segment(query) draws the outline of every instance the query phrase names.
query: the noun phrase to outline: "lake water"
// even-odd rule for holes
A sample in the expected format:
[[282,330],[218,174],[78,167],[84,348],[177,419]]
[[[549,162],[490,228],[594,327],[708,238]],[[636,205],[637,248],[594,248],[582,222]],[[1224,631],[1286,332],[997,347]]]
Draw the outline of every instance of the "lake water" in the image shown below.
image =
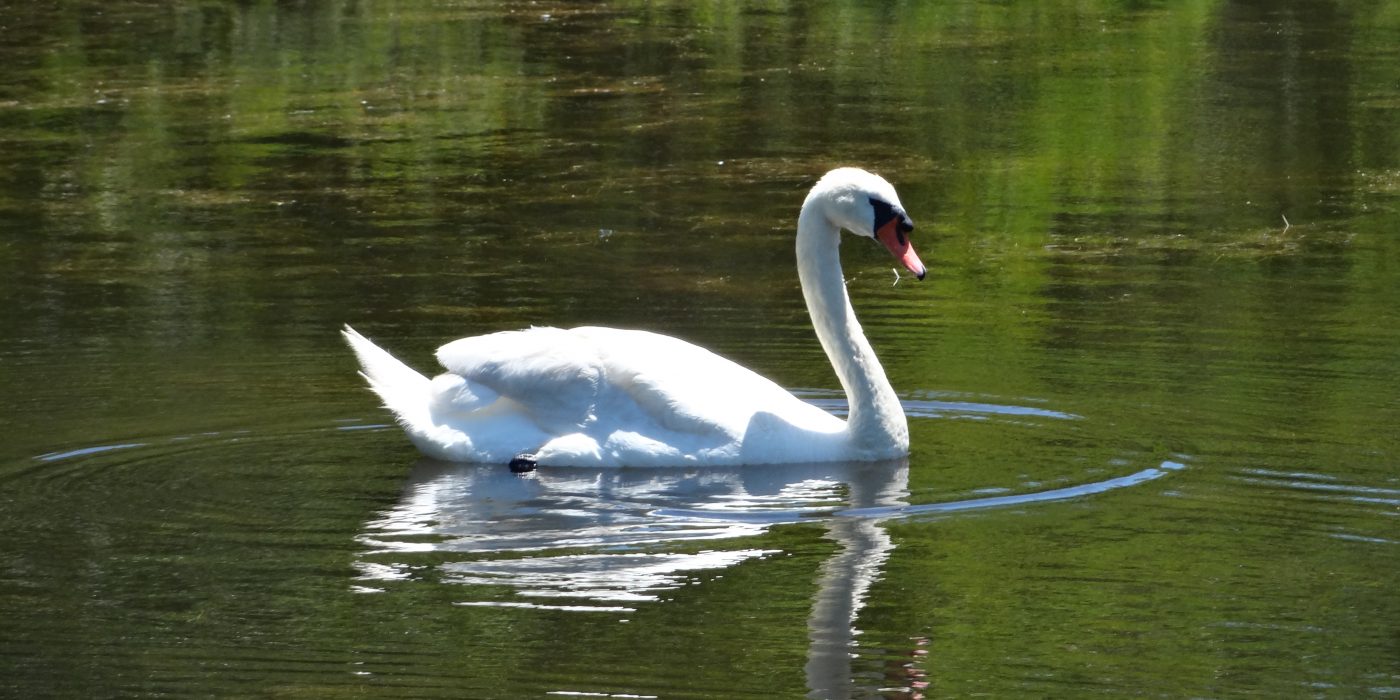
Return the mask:
[[[1400,695],[1400,4],[1390,3],[848,3],[118,2],[8,4],[0,15],[0,636],[0,695],[15,697],[1076,697],[1347,697]],[[794,218],[807,188],[828,168],[849,163],[881,172],[901,191],[930,279],[898,279],[878,246],[850,238],[842,250],[853,301],[911,420],[912,455],[896,463],[712,470],[544,469],[523,478],[500,467],[422,461],[361,382],[336,330],[347,322],[424,370],[442,341],[524,325],[620,325],[670,333],[726,354],[839,414],[845,399],[808,325],[791,258]]]

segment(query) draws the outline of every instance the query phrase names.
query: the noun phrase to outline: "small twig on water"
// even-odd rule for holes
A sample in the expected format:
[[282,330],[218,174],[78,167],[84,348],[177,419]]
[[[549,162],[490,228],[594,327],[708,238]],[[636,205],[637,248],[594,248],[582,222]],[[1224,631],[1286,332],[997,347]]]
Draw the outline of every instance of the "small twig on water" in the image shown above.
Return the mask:
[[897,285],[902,278],[897,268],[892,268],[892,272],[894,273],[895,279],[891,286]]
[[1281,214],[1282,219],[1285,224],[1284,232],[1288,231],[1291,227],[1291,223],[1287,219],[1286,215]]

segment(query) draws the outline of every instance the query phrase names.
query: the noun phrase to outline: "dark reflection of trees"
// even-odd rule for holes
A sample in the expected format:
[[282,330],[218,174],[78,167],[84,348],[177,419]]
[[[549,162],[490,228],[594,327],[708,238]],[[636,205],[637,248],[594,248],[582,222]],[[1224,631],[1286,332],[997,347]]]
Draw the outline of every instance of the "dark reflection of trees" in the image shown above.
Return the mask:
[[1202,147],[1217,149],[1246,169],[1231,186],[1239,195],[1264,211],[1287,213],[1302,223],[1346,211],[1355,173],[1356,137],[1355,73],[1352,67],[1353,15],[1335,3],[1319,1],[1281,5],[1263,2],[1235,2],[1223,4],[1207,36],[1213,70],[1206,81],[1204,111],[1197,118],[1222,126]]

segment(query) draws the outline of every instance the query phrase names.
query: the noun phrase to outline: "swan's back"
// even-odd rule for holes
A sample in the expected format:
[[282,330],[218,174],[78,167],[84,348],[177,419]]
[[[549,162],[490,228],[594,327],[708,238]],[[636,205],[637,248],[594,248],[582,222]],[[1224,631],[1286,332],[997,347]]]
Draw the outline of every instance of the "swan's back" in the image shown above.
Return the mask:
[[[438,399],[439,417],[453,414],[460,429],[471,432],[473,414],[482,419],[502,413],[501,405],[481,406],[475,397],[489,392],[551,436],[535,456],[543,463],[656,465],[733,464],[755,461],[782,461],[783,453],[811,444],[802,437],[785,438],[784,434],[822,435],[840,432],[843,422],[797,399],[770,380],[693,344],[656,333],[596,327],[570,329],[536,328],[467,338],[442,346],[437,356],[451,376],[465,380],[464,386],[485,388],[466,392],[471,398],[470,411],[453,411],[454,401]],[[433,380],[454,391],[449,378]]]

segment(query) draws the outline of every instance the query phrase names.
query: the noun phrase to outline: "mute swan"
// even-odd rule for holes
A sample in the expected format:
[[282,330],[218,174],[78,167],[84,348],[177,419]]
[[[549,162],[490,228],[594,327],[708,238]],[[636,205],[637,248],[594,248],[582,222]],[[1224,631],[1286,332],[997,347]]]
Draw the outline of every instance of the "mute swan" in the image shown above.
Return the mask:
[[846,422],[799,399],[765,377],[685,341],[651,332],[595,327],[564,329],[541,327],[463,338],[440,347],[436,356],[447,372],[429,380],[347,326],[341,331],[363,367],[361,373],[424,455],[450,461],[506,463],[523,472],[536,464],[580,466],[684,466],[878,460],[906,455],[909,443],[907,423],[900,404],[850,305],[839,259],[840,229],[878,240],[921,281],[927,272],[906,236],[914,228],[893,187],[883,177],[855,168],[840,168],[827,173],[809,192],[798,216],[796,251],[801,288],[817,335],[845,391],[850,409]]

